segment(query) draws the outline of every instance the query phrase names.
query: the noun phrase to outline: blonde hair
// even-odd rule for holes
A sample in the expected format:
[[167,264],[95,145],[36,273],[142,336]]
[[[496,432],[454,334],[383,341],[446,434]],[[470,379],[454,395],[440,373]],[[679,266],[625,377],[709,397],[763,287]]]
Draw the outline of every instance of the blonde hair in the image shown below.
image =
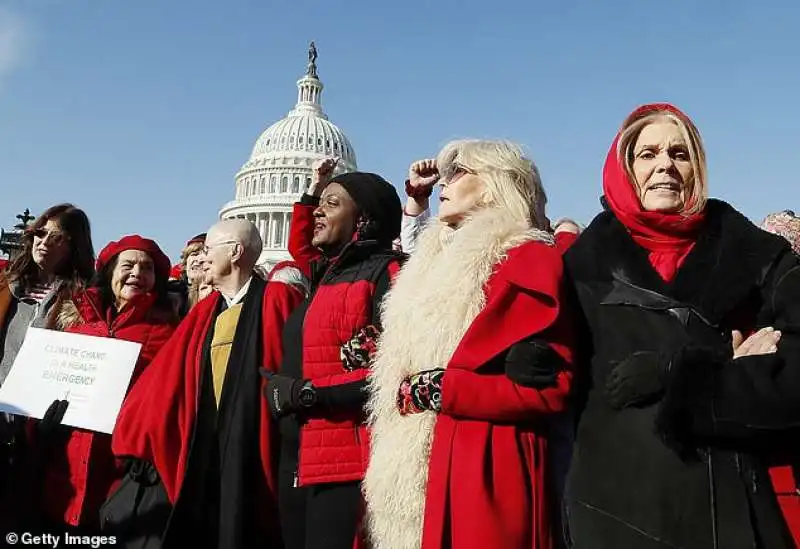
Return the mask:
[[520,146],[506,141],[478,140],[456,140],[445,145],[437,157],[437,165],[443,185],[447,183],[459,168],[478,175],[486,187],[486,194],[483,206],[505,210],[510,217],[523,226],[546,230],[547,224],[545,209],[547,199],[537,167],[532,161],[525,157]]
[[663,110],[647,111],[638,116],[634,116],[625,121],[621,130],[617,151],[619,160],[625,169],[631,184],[635,186],[639,196],[638,187],[633,170],[634,148],[640,134],[645,127],[655,122],[665,120],[677,126],[687,146],[693,171],[693,180],[685,183],[690,184],[691,192],[684,206],[683,215],[689,215],[701,212],[705,208],[708,197],[706,156],[701,137],[697,128],[688,118],[684,118],[669,110]]
[[196,242],[188,245],[182,250],[181,257],[181,264],[185,270],[187,266],[187,262],[190,256],[193,254],[201,252],[204,246],[204,242]]

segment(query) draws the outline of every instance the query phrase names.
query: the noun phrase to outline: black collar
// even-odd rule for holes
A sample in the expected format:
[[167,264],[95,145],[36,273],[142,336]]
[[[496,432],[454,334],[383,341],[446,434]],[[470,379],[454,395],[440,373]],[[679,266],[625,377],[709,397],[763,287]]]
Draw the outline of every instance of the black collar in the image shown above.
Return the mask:
[[671,283],[665,282],[650,264],[647,251],[634,242],[627,230],[611,211],[607,211],[599,214],[565,256],[573,277],[586,283],[617,280],[646,289],[690,305],[702,312],[710,319],[718,320],[762,284],[770,268],[781,254],[788,251],[789,247],[785,240],[762,230],[725,202],[711,199],[707,204],[705,225],[701,230],[696,243]]

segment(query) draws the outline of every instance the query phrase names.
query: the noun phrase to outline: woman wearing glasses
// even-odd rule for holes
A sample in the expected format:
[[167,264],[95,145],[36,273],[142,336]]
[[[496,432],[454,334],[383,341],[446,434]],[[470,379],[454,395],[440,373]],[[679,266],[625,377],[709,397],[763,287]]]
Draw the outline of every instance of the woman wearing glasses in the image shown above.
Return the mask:
[[459,141],[446,145],[435,162],[441,185],[439,217],[421,232],[414,252],[400,272],[383,305],[383,330],[369,378],[371,439],[371,457],[364,481],[370,539],[374,549],[425,549],[502,547],[508,549],[551,549],[556,541],[558,505],[548,478],[552,476],[548,435],[558,412],[564,410],[571,383],[569,337],[562,286],[562,262],[545,218],[546,197],[536,168],[515,144],[491,141]]
[[[90,223],[85,213],[71,204],[60,204],[47,209],[23,235],[23,249],[0,275],[0,385],[4,381],[12,366],[29,327],[54,329],[63,305],[74,292],[87,285],[94,272],[94,253],[90,232]],[[0,488],[5,492],[11,491],[7,481],[11,476],[8,469],[18,450],[22,446],[18,443],[24,421],[14,421],[15,416],[6,416],[0,420],[0,452]],[[17,494],[9,512],[22,509]],[[4,520],[9,518],[9,513],[3,513]],[[44,429],[48,422],[42,422]]]

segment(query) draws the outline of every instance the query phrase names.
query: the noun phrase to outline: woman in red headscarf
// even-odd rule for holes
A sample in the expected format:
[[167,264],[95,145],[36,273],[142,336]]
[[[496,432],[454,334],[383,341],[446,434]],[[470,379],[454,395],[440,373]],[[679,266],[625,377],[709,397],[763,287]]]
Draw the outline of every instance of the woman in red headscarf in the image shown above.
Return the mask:
[[575,446],[566,491],[567,544],[575,548],[777,549],[794,547],[771,485],[766,463],[791,456],[792,431],[800,422],[800,262],[783,239],[762,231],[724,201],[708,199],[705,153],[698,130],[687,116],[671,105],[659,104],[640,107],[626,119],[609,152],[603,174],[605,212],[600,213],[564,257],[578,295],[587,331],[582,348],[586,353],[576,380],[582,388]]
[[[109,244],[101,252],[96,263],[97,274],[91,286],[65,303],[57,320],[60,328],[68,332],[100,337],[110,337],[143,344],[129,386],[134,384],[141,373],[174,331],[176,320],[167,290],[170,267],[170,261],[154,241],[132,234]],[[42,529],[59,533],[70,531],[80,534],[93,534],[99,531],[99,509],[125,473],[111,452],[111,435],[59,426],[42,431],[42,422],[32,422],[31,429],[35,452],[42,466],[41,491],[38,498]],[[65,401],[55,401],[44,417],[50,419],[54,416],[62,417],[69,404]]]

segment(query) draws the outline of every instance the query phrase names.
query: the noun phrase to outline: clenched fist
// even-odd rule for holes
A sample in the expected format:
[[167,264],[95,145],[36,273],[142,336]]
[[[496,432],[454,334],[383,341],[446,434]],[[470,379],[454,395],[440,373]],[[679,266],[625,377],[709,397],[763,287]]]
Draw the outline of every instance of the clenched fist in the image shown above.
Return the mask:
[[312,176],[311,183],[307,192],[309,195],[320,196],[322,192],[328,184],[338,163],[338,158],[332,157],[316,160],[312,165]]
[[440,175],[436,163],[436,159],[422,159],[411,164],[408,175],[409,185],[412,189],[419,190],[423,190],[427,191],[432,188],[439,179]]

